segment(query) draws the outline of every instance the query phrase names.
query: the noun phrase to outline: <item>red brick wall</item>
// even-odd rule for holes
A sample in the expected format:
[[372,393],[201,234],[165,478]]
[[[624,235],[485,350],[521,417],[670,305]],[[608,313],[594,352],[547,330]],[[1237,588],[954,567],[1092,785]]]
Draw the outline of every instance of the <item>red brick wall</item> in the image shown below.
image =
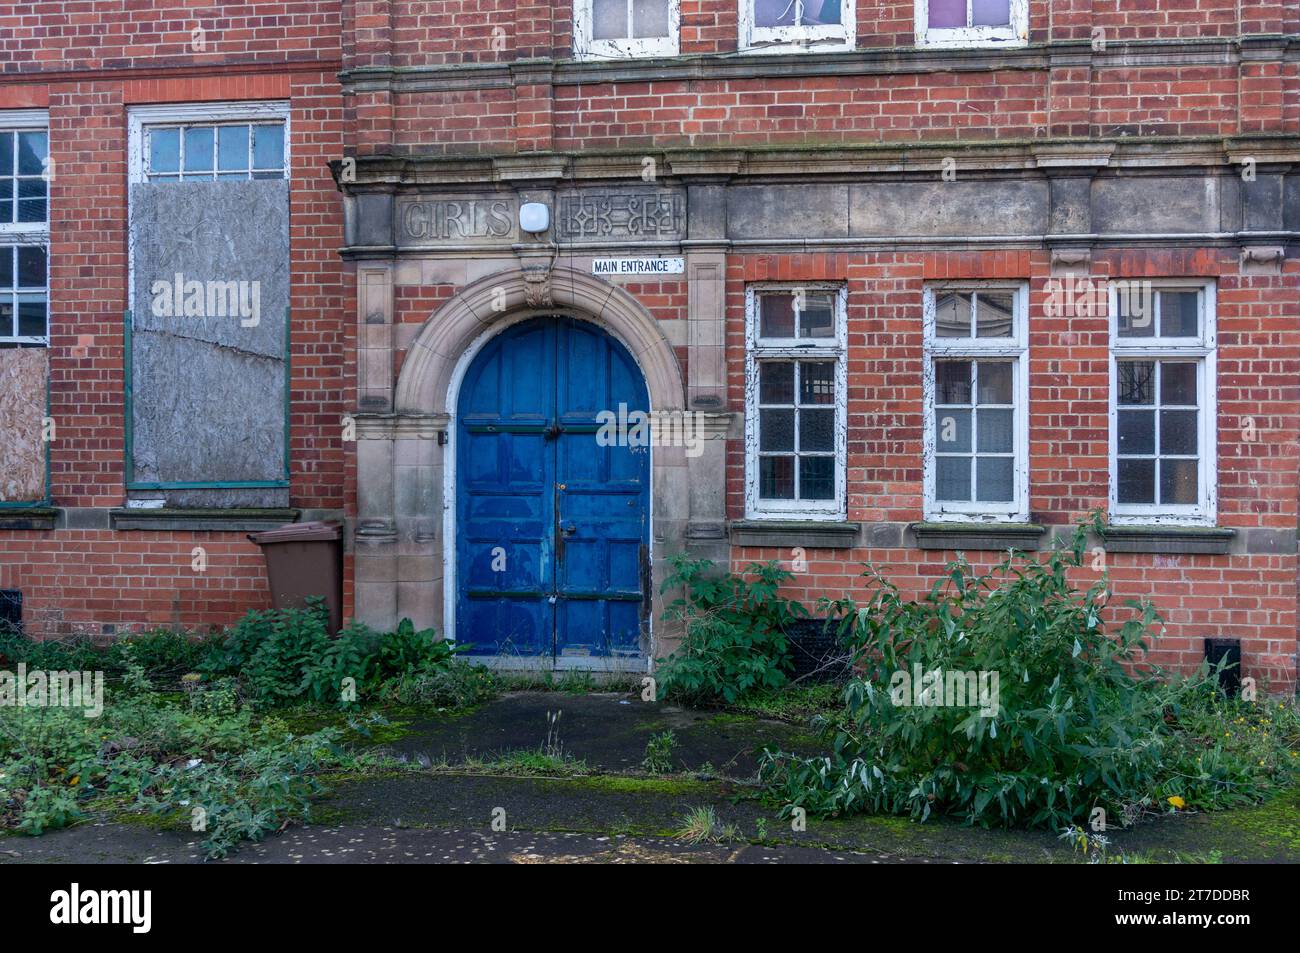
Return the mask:
[[[1021,68],[844,76],[672,80],[554,85],[554,110],[546,110],[547,85],[402,93],[362,92],[352,98],[360,152],[468,154],[540,149],[680,147],[735,144],[856,143],[1024,138],[1045,135],[1220,135],[1297,129],[1300,89],[1296,65],[1274,61],[1172,66],[1063,66],[1050,69],[1030,57]],[[366,0],[355,5],[366,32],[349,64],[409,67],[481,64],[539,56],[568,57],[572,47],[570,1],[474,4],[453,0]],[[1141,4],[1108,0],[1033,0],[1030,5],[1031,42],[1219,39],[1296,29],[1294,4],[1229,0],[1147,0]],[[681,47],[683,54],[735,53],[737,29],[735,0],[682,0]],[[861,50],[914,46],[913,0],[858,0],[857,45]]]
[[[273,63],[338,59],[340,42],[339,4],[304,0],[277,0],[273,2],[197,3],[174,0],[22,0],[0,3],[0,73],[20,74],[170,66],[209,67],[239,62]],[[195,49],[194,30],[202,28],[203,50]]]
[[[744,295],[747,282],[840,280],[848,286],[848,519],[912,523],[923,518],[922,290],[926,280],[950,278],[1016,278],[1030,281],[1030,521],[1063,527],[1106,505],[1108,482],[1108,316],[1052,317],[1043,308],[1048,265],[1044,252],[991,252],[954,254],[792,255],[737,255],[730,258],[727,285],[729,387],[731,410],[744,411]],[[1178,252],[1116,251],[1095,256],[1092,274],[1098,278],[1213,277],[1217,280],[1219,525],[1239,528],[1264,527],[1290,532],[1296,525],[1300,459],[1300,322],[1293,305],[1300,294],[1300,267],[1276,277],[1242,277],[1234,253],[1208,249]],[[1225,634],[1242,638],[1245,674],[1284,688],[1296,682],[1296,555],[1159,555],[1106,554],[1115,606],[1133,598],[1152,598],[1168,623],[1165,634],[1153,647],[1152,660],[1171,667],[1195,665],[1203,658],[1203,637]],[[905,549],[808,550],[809,569],[791,586],[791,593],[809,602],[853,591],[864,562],[887,568],[890,579],[913,595],[927,591],[953,553]],[[744,517],[744,443],[735,439],[728,446],[728,508],[731,519]],[[744,548],[732,551],[736,568],[756,560],[793,558],[789,550]],[[988,570],[1001,554],[971,553],[971,564]],[[1253,417],[1257,439],[1247,439],[1244,417]],[[1098,574],[1079,573],[1084,585]]]
[[[289,101],[292,166],[290,223],[292,280],[291,505],[308,508],[343,508],[352,446],[342,443],[342,418],[355,404],[355,375],[348,358],[355,332],[337,249],[343,244],[341,203],[326,163],[343,154],[344,107],[336,77],[340,54],[338,5],[310,2],[195,5],[99,0],[92,2],[0,4],[0,108],[48,107],[54,177],[51,183],[50,260],[51,408],[58,434],[50,449],[52,502],[59,507],[115,507],[123,504],[123,315],[127,306],[126,109],[133,104],[276,99]],[[36,633],[174,624],[193,626],[225,623],[268,601],[261,554],[241,533],[0,530],[0,587],[23,589],[26,618]],[[190,31],[196,23],[205,29],[205,52],[190,49]],[[206,572],[190,568],[195,546],[206,551]]]

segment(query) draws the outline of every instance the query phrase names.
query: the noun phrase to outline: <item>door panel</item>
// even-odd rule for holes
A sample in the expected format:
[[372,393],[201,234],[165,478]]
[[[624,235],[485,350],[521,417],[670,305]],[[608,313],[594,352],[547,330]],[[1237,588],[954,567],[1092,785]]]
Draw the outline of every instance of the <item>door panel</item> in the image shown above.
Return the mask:
[[493,339],[475,359],[465,377],[459,401],[457,515],[458,547],[457,640],[472,643],[475,654],[548,654],[603,657],[640,655],[648,607],[646,596],[650,461],[647,446],[598,445],[599,414],[605,410],[623,416],[648,409],[648,395],[639,369],[623,346],[591,324],[567,318],[540,318],[514,326]]

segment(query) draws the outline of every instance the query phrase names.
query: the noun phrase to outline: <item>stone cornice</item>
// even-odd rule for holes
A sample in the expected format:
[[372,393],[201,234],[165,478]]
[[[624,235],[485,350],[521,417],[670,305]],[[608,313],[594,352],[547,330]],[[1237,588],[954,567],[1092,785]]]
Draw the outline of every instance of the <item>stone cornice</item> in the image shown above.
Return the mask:
[[849,52],[811,52],[758,56],[745,53],[713,53],[664,58],[586,61],[564,60],[523,60],[494,63],[443,64],[415,67],[376,67],[345,70],[338,74],[346,92],[387,91],[405,93],[507,88],[526,83],[569,85],[597,83],[782,78],[805,76],[884,75],[964,71],[1043,70],[1058,66],[1088,66],[1099,68],[1161,67],[1234,64],[1243,61],[1300,60],[1300,36],[1265,35],[1240,38],[1200,38],[1109,41],[1103,49],[1095,49],[1090,41],[1068,41],[1001,49],[862,48]]
[[963,175],[1021,175],[1029,169],[1047,174],[1089,174],[1101,169],[1121,170],[1127,175],[1156,170],[1238,167],[1248,157],[1260,164],[1285,165],[1300,163],[1300,136],[1239,136],[1192,138],[1161,137],[971,142],[895,143],[851,145],[700,149],[633,150],[604,153],[540,153],[491,156],[365,156],[356,158],[356,181],[348,185],[348,192],[384,192],[428,186],[439,190],[491,186],[505,189],[522,182],[544,180],[560,185],[585,181],[641,179],[646,156],[656,159],[662,180],[681,183],[793,176],[930,176],[945,167],[945,159],[956,158]]

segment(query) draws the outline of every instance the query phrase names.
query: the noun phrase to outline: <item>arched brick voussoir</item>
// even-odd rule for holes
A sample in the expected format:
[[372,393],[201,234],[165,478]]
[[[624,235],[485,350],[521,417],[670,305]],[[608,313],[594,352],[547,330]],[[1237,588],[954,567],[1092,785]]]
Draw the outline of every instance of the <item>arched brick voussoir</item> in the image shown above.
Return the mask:
[[557,267],[550,271],[549,289],[552,305],[533,309],[527,303],[527,283],[523,269],[494,273],[470,284],[431,315],[406,354],[396,388],[395,409],[398,414],[447,414],[449,391],[457,361],[474,342],[493,327],[521,316],[569,312],[604,326],[630,350],[645,376],[653,410],[667,411],[685,409],[685,390],[680,366],[671,345],[655,320],[633,297],[615,285],[570,269]]

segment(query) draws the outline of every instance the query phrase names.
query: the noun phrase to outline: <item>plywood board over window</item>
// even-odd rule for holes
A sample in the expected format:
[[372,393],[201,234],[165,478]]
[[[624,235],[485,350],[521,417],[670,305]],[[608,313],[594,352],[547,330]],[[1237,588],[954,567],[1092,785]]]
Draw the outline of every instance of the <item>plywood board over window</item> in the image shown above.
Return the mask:
[[288,505],[289,246],[289,135],[287,106],[282,103],[235,103],[135,108],[130,113],[130,319],[127,323],[127,488],[132,499],[163,499],[168,505],[186,507],[280,507]]
[[4,452],[0,454],[0,505],[43,502],[46,497],[46,449],[43,427],[47,404],[48,350],[44,348],[0,348],[0,431],[3,435]]

